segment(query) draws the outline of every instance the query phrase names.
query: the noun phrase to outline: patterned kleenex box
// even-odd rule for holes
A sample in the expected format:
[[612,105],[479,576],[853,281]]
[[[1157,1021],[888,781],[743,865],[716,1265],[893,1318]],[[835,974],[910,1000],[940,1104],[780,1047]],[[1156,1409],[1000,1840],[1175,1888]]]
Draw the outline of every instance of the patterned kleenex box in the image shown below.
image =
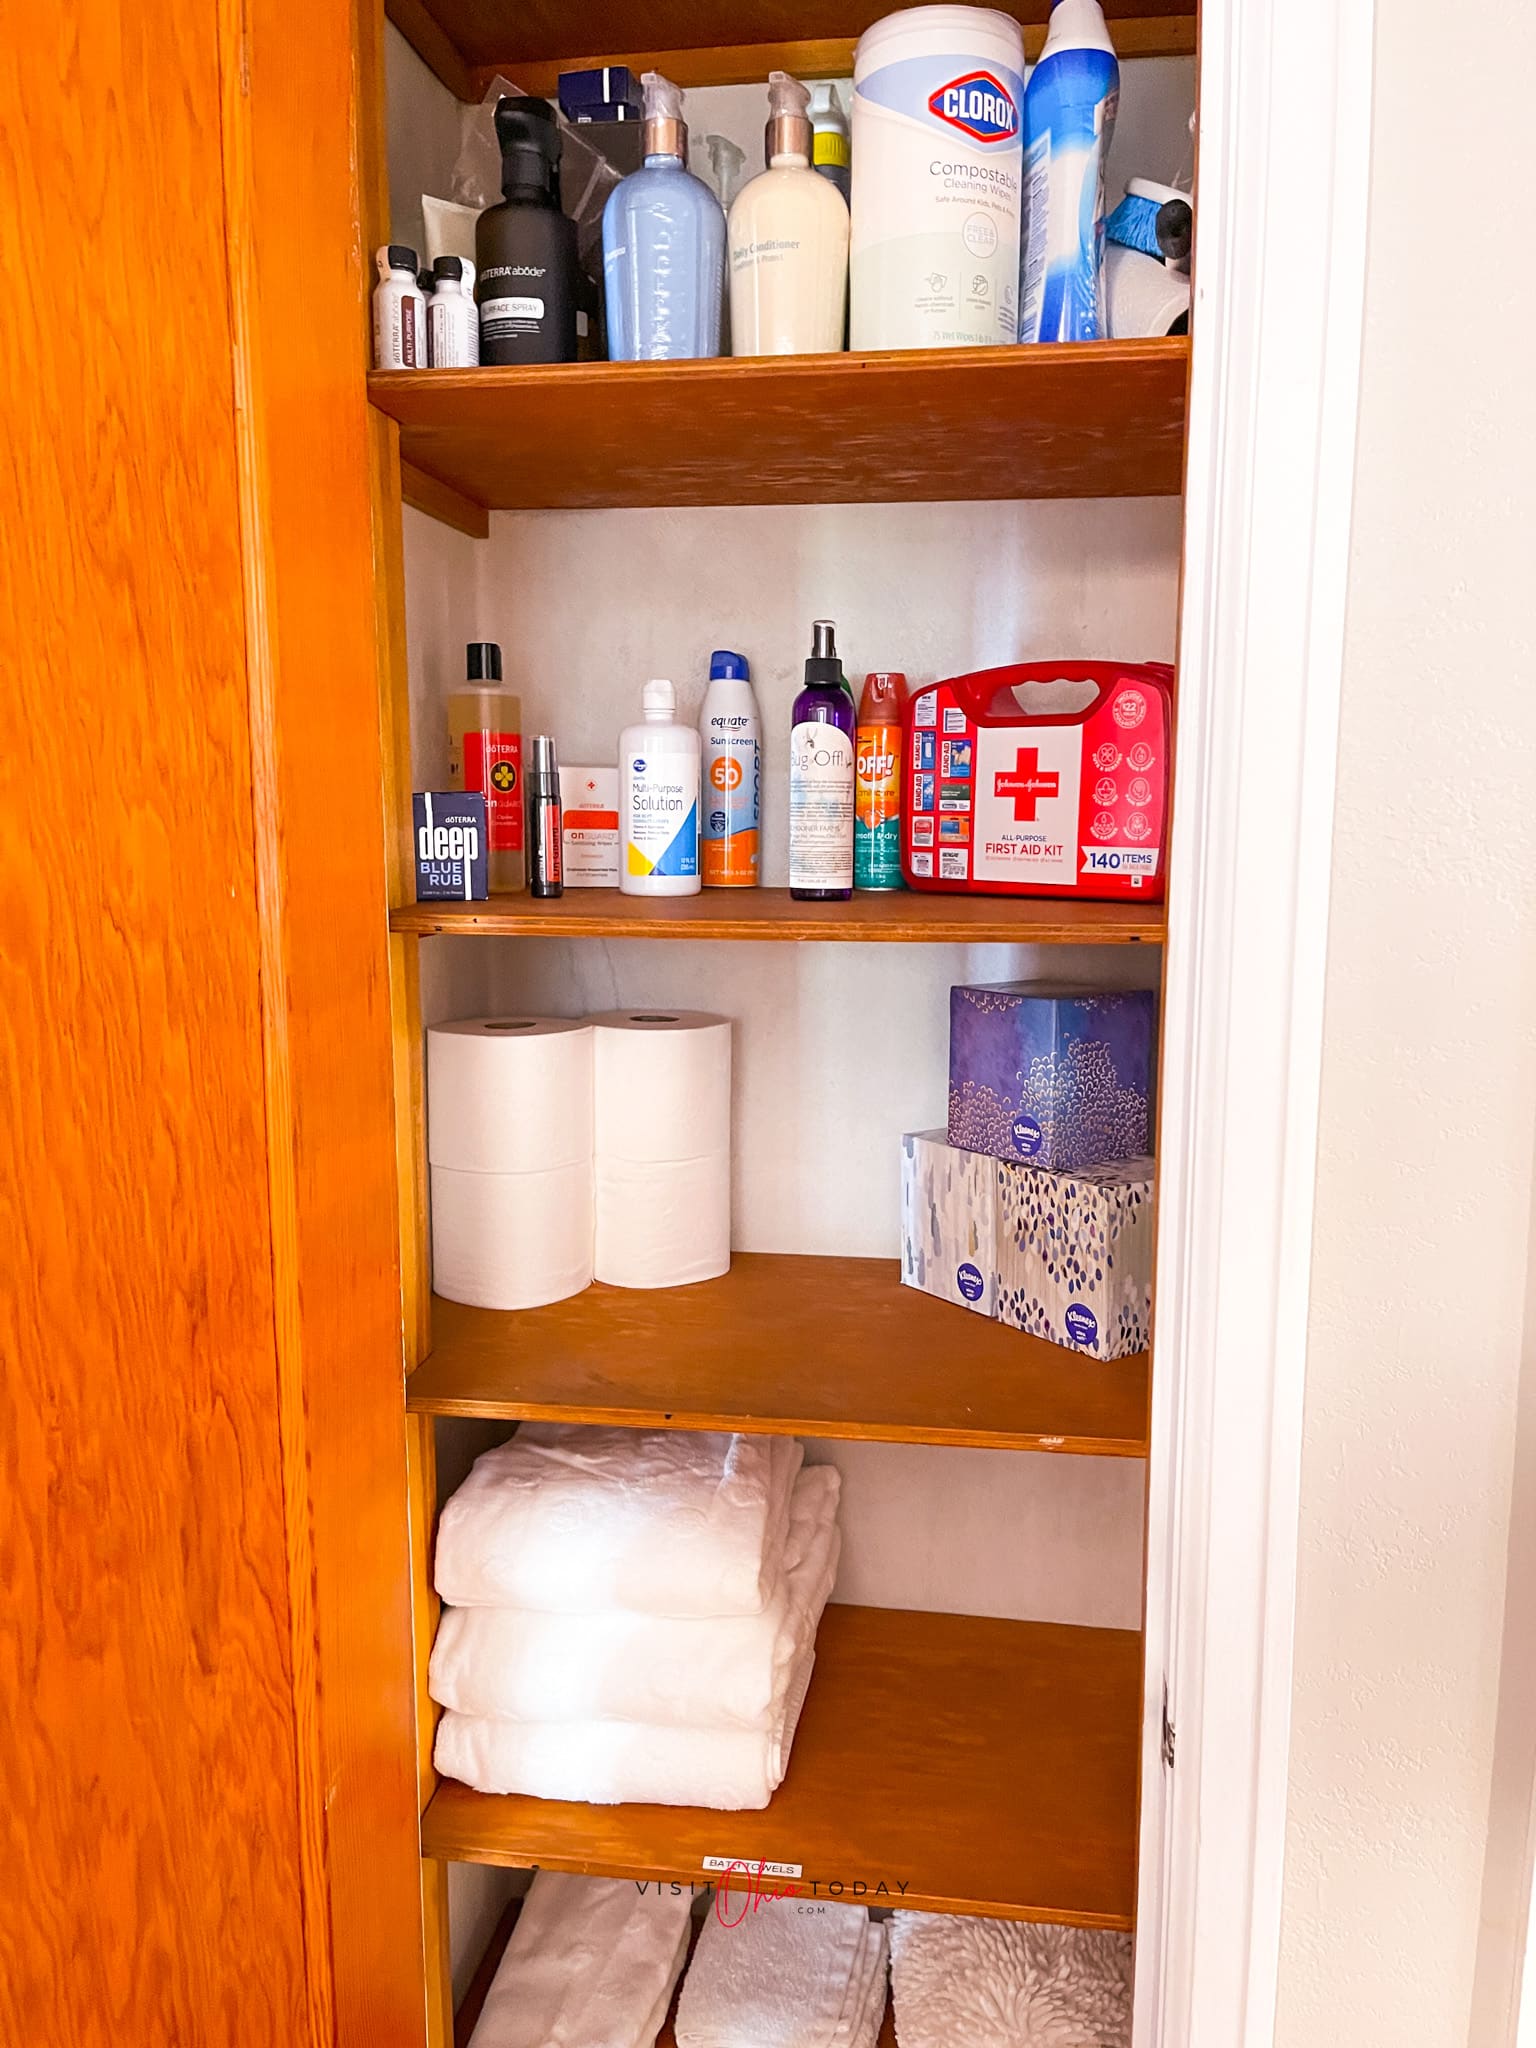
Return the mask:
[[1138,1157],[1148,1152],[1154,1006],[1153,992],[1103,993],[1018,982],[988,986],[958,986],[951,989],[950,1074],[947,1136],[952,1145],[1053,1169]]
[[996,1310],[997,1161],[950,1146],[942,1130],[904,1135],[902,1142],[902,1282],[990,1317]]
[[997,1318],[1005,1324],[1101,1359],[1118,1359],[1145,1349],[1149,1340],[1153,1255],[1153,1160],[1145,1157],[1063,1172],[997,1162]]

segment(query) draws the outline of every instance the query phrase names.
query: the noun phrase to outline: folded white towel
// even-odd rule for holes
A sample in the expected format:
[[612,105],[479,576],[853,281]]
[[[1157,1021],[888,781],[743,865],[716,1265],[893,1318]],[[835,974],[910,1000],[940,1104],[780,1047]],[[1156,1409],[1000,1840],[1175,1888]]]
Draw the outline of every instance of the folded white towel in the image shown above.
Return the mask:
[[890,1923],[895,2027],[900,2048],[1122,2048],[1131,2032],[1132,1948],[1130,1935],[1116,1932],[958,1916],[897,1912]]
[[835,1576],[840,1539],[834,1522],[841,1475],[831,1466],[802,1469],[794,1484],[784,1568],[767,1606],[759,1615],[680,1618],[622,1612],[556,1616],[517,1608],[445,1608],[432,1654],[428,1686],[434,1701],[459,1713],[535,1722],[614,1720],[696,1727],[769,1728],[780,1713],[785,1680],[813,1640]]
[[535,1877],[471,2038],[472,2048],[653,2048],[687,1952],[691,1898],[650,1890],[642,1895],[633,1882],[540,1871]]
[[617,1721],[526,1722],[446,1712],[439,1721],[435,1747],[436,1769],[483,1792],[598,1804],[641,1803],[747,1810],[765,1807],[784,1776],[814,1662],[813,1642],[787,1677],[767,1728],[702,1728]]
[[664,1616],[760,1614],[775,1590],[787,1533],[791,1487],[804,1455],[793,1438],[524,1423],[510,1442],[484,1455],[441,1512],[437,1540],[435,1577],[438,1594],[452,1606],[503,1606],[569,1614],[621,1609]]
[[711,1916],[704,1924],[680,1997],[676,2025],[677,2048],[873,2048],[885,2005],[885,1928],[870,1922],[866,1909],[804,1899],[766,1899],[734,1925]]

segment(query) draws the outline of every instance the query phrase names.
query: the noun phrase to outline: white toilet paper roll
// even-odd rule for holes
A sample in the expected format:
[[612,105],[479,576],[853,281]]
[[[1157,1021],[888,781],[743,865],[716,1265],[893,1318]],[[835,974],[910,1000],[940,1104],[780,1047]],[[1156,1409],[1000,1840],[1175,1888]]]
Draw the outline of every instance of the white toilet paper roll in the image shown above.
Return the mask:
[[1190,308],[1190,280],[1187,274],[1171,271],[1162,263],[1140,251],[1114,243],[1105,244],[1105,304],[1109,334],[1112,339],[1142,338],[1168,335]]
[[504,1174],[466,1172],[434,1165],[430,1170],[435,1291],[449,1299],[474,1306],[505,1310],[532,1308],[567,1297],[589,1286],[593,1277],[593,1187],[590,1161],[534,1173]]
[[588,1161],[592,1153],[592,1031],[584,1021],[513,1014],[502,1017],[466,1019],[433,1026],[428,1031],[428,1151],[430,1164],[466,1172],[527,1174]]
[[594,1033],[594,1150],[599,1159],[635,1162],[678,1161],[729,1152],[731,1125],[731,1026],[729,1020],[703,1013],[658,1009],[606,1013],[590,1019]]
[[725,1151],[678,1162],[639,1163],[600,1159],[595,1169],[596,1193],[595,1276],[611,1285],[633,1288],[663,1288],[694,1283],[723,1275],[730,1266],[730,1157]]

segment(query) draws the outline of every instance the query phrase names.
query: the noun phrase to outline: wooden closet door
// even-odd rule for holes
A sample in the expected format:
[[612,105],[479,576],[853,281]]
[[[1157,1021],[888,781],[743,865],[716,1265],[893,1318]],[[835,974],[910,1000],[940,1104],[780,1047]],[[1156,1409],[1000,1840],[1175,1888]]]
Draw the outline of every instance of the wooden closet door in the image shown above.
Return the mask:
[[366,281],[354,231],[355,28],[348,8],[281,9],[271,0],[66,0],[61,8],[9,8],[0,28],[0,260],[9,298],[0,404],[0,1092],[0,1562],[0,1682],[8,1906],[0,1926],[0,2033],[6,2040],[177,2044],[416,2042],[424,2033],[384,884],[363,343]]

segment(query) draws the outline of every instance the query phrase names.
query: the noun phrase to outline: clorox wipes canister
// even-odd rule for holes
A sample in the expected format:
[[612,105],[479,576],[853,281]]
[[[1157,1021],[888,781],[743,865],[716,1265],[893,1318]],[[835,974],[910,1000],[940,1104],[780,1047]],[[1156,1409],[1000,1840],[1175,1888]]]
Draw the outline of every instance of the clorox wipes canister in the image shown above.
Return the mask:
[[994,10],[940,4],[886,16],[861,36],[855,56],[850,277],[850,349],[869,350],[1012,343],[1017,339],[1024,59],[1018,21]]

